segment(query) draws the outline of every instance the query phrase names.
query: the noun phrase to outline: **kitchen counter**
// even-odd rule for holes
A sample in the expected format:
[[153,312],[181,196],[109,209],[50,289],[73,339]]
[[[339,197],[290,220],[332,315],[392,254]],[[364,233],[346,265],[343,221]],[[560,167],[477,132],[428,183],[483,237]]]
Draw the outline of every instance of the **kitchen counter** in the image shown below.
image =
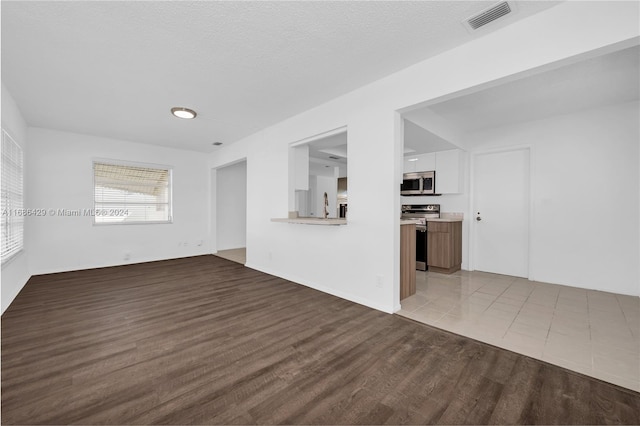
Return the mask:
[[429,222],[443,222],[447,223],[462,222],[463,220],[463,213],[441,213],[439,218],[427,218],[426,221]]
[[330,218],[326,219],[320,218],[301,217],[297,218],[272,218],[271,222],[290,223],[294,224],[315,225],[333,226],[344,225],[348,224],[346,218]]
[[445,218],[437,221],[430,221],[427,225],[427,263],[429,271],[446,274],[450,274],[461,269],[462,257],[462,221],[458,218]]
[[419,224],[419,220],[413,219],[401,219],[400,221],[400,225],[404,225]]

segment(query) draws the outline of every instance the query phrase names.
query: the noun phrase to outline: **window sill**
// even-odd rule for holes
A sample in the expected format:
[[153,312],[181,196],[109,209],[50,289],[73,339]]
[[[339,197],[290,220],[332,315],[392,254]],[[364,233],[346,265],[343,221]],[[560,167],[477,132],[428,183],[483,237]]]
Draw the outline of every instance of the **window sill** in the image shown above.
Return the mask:
[[347,219],[343,218],[330,218],[326,219],[316,218],[272,218],[271,221],[274,222],[309,225],[317,225],[332,226],[347,225]]
[[109,222],[99,223],[93,222],[93,226],[103,226],[126,225],[154,225],[171,224],[173,223],[172,219],[171,221],[152,221],[142,222],[138,221],[134,222],[128,222],[124,221],[120,222]]

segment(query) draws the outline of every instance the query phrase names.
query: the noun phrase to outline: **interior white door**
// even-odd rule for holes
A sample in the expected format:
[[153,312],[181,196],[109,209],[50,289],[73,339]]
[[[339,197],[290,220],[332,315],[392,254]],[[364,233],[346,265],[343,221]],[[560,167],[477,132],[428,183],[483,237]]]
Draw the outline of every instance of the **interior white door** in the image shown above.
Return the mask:
[[474,269],[482,271],[528,278],[529,272],[529,224],[530,182],[530,149],[516,149],[514,150],[476,154],[474,160],[474,227],[475,231],[474,258]]

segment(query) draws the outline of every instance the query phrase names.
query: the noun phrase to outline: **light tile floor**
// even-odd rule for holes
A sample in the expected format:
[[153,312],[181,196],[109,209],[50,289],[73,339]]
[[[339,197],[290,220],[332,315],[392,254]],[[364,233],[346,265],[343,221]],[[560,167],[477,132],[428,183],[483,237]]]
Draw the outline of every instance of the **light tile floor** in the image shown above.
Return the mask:
[[401,301],[402,309],[397,313],[408,318],[535,358],[640,392],[640,298],[636,297],[531,281],[522,278],[479,272],[459,271],[451,275],[417,271],[417,294]]
[[222,250],[218,251],[215,255],[244,265],[246,262],[246,248],[235,248],[237,249]]

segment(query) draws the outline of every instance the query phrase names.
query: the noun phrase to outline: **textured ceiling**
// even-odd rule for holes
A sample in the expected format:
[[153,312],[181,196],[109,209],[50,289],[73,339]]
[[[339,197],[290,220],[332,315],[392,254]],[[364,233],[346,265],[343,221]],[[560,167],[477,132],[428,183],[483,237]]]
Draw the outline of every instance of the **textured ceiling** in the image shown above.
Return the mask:
[[[2,80],[16,100],[29,125],[202,151],[213,151],[212,141],[230,143],[270,125],[443,51],[552,6],[558,2],[518,2],[517,12],[470,35],[460,21],[496,2],[478,1],[279,2],[103,1],[2,1]],[[172,106],[187,106],[199,111],[198,119],[192,121],[178,120],[169,115]]]

